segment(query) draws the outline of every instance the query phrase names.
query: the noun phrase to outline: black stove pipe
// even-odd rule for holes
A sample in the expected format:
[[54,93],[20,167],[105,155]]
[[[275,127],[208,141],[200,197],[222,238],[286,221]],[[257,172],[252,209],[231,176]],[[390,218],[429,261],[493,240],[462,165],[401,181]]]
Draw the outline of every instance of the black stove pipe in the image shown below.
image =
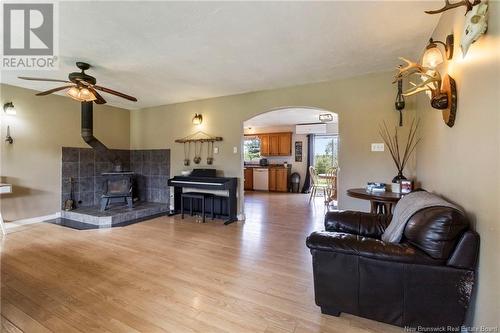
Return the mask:
[[122,164],[119,158],[111,151],[99,140],[93,135],[93,102],[81,102],[81,135],[84,141],[91,147],[95,149],[97,153],[107,157],[112,163],[115,171],[121,171],[121,166]]

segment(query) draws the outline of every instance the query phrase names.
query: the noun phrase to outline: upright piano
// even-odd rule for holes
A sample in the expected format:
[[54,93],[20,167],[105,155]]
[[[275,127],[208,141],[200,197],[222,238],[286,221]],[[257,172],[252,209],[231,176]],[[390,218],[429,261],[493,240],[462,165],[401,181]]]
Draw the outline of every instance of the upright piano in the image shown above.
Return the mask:
[[[184,189],[189,189],[190,192],[195,192],[197,189],[200,192],[207,192],[216,194],[214,198],[215,202],[214,214],[218,217],[226,218],[225,225],[237,221],[237,177],[216,177],[216,169],[194,169],[189,176],[175,176],[168,180],[168,185],[174,187],[174,214],[179,214],[181,211],[181,195]],[[199,207],[195,206],[201,203],[193,203],[194,209],[200,211]],[[211,207],[207,207],[206,211],[211,212]],[[219,196],[217,191],[223,191]]]

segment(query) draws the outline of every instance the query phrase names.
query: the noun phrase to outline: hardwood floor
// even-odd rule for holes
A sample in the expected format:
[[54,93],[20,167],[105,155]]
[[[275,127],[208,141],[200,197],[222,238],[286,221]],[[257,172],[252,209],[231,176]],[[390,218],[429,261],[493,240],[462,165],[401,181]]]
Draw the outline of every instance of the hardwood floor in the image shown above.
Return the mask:
[[293,332],[300,333],[323,332],[402,332],[399,328],[344,314],[337,318],[320,314],[319,308],[314,304],[311,257],[305,245],[305,237],[313,230],[322,229],[323,207],[319,198],[316,205],[309,204],[307,195],[249,193],[245,196],[247,221],[225,226],[220,221],[197,224],[193,218],[163,217],[121,228],[81,231],[44,223],[7,235],[3,242],[1,258],[1,298],[2,332],[253,332]]

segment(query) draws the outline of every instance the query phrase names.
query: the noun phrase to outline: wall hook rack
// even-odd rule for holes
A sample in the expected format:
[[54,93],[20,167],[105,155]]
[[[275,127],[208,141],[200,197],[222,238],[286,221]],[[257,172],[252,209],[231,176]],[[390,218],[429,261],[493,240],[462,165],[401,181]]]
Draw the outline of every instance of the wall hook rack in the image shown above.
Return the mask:
[[222,137],[214,136],[212,136],[202,131],[199,131],[195,133],[187,136],[183,138],[175,140],[176,143],[180,143],[199,142],[211,142],[222,141],[223,139]]

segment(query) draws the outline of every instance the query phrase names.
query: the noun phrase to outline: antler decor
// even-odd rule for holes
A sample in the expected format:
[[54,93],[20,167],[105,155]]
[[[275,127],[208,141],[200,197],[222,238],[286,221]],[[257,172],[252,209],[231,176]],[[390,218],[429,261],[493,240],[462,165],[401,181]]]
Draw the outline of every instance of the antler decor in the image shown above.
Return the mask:
[[425,13],[430,14],[436,14],[441,13],[448,10],[459,7],[464,6],[466,7],[466,14],[475,6],[481,3],[481,0],[473,0],[475,1],[471,2],[468,0],[464,0],[454,3],[450,3],[450,1],[449,0],[445,0],[445,5],[441,9],[435,10],[425,11]]
[[413,87],[402,93],[404,97],[413,95],[422,91],[431,91],[433,97],[440,94],[439,88],[441,84],[441,78],[440,73],[436,71],[404,58],[400,56],[399,60],[400,59],[406,62],[408,64],[405,66],[401,65],[397,67],[398,71],[393,82],[394,83],[404,78],[408,78],[411,76],[417,76],[421,79],[420,83],[416,84],[410,81],[410,83]]
[[393,82],[394,83],[405,78],[418,77],[420,82],[416,83],[409,81],[409,82],[412,87],[403,92],[403,96],[411,96],[421,92],[431,91],[431,105],[432,107],[443,111],[443,118],[446,124],[451,128],[454,124],[456,109],[457,95],[455,81],[447,74],[444,81],[438,71],[421,65],[404,58],[400,57],[406,64],[397,67],[398,71]]

